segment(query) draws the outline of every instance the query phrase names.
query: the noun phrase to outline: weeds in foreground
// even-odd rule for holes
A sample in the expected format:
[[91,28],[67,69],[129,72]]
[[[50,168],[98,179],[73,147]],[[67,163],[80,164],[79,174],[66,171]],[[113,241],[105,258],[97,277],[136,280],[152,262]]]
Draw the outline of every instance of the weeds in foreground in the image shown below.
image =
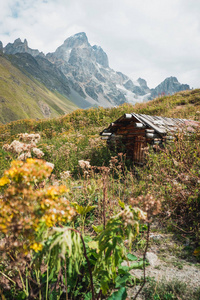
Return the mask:
[[174,279],[170,281],[163,280],[159,282],[157,282],[153,279],[149,279],[148,284],[143,290],[143,294],[146,300],[172,300],[170,299],[177,300],[181,299],[184,300],[191,299],[195,300],[199,300],[200,298],[200,289],[195,289],[191,287],[188,289],[187,285],[184,283],[175,279]]
[[[53,170],[42,160],[29,159],[25,162],[19,161],[13,162],[11,167],[0,180],[2,195],[0,201],[0,219],[1,241],[0,253],[1,257],[0,270],[2,278],[0,285],[5,297],[17,299],[106,299],[126,299],[126,285],[134,286],[140,280],[130,274],[130,270],[134,268],[144,269],[144,281],[141,281],[141,290],[145,283],[145,257],[148,246],[148,237],[142,261],[130,253],[134,241],[140,232],[140,222],[147,222],[148,226],[147,237],[149,233],[150,225],[149,221],[155,205],[153,198],[146,212],[133,205],[128,205],[118,199],[114,209],[108,205],[108,168],[103,168],[99,177],[102,185],[98,186],[90,184],[95,181],[87,176],[87,182],[81,194],[76,194],[76,201],[70,201],[74,196],[71,190],[71,194],[66,186],[51,186],[48,178]],[[132,262],[129,267],[125,267],[120,264],[126,259]],[[92,202],[96,200],[96,189],[100,193],[96,205]],[[98,217],[93,223],[94,216]],[[100,213],[96,211],[101,207]]]

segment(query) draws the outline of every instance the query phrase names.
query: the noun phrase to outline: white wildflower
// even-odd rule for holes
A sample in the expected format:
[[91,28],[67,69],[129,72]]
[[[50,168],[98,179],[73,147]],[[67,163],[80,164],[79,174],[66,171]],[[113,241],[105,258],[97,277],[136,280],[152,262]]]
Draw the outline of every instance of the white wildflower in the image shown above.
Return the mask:
[[79,160],[78,162],[80,167],[83,169],[88,168],[92,167],[91,166],[89,161]]
[[69,171],[65,171],[61,173],[60,174],[61,179],[65,180],[66,179],[70,177],[71,176],[71,172]]
[[32,152],[38,157],[36,158],[40,158],[44,156],[44,153],[39,149],[34,147],[33,149],[32,147]]
[[49,162],[46,162],[46,165],[52,168],[53,171],[54,168],[54,164]]
[[39,141],[41,137],[40,138],[40,134],[36,133],[38,134],[36,134],[20,133],[18,136],[20,140],[20,141],[27,142],[31,142],[38,143],[38,141]]
[[23,161],[27,160],[26,159],[31,157],[31,154],[29,150],[28,152],[24,152],[19,155],[17,159]]

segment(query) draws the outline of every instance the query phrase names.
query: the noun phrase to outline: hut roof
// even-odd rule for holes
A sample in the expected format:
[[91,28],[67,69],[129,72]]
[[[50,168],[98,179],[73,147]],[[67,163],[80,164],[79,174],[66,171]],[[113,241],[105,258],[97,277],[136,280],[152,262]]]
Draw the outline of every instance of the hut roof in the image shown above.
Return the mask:
[[155,132],[156,132],[162,135],[165,135],[170,132],[172,133],[178,131],[190,131],[190,132],[194,131],[194,128],[200,126],[200,122],[195,121],[186,119],[171,118],[158,116],[153,116],[142,114],[130,113],[132,114],[125,114],[114,122],[115,123],[111,123],[109,127],[103,130],[100,134],[101,135],[106,132],[107,133],[111,133],[115,132],[116,125],[120,126],[120,124],[127,125],[131,123],[132,121],[136,122],[141,123],[147,128],[151,128],[155,130]]

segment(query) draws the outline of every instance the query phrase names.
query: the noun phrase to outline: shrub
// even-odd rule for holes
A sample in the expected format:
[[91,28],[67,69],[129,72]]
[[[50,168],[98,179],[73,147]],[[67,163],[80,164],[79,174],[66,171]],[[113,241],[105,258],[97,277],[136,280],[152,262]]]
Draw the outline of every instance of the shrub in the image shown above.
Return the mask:
[[[149,192],[152,195],[158,199],[162,199],[163,217],[162,221],[172,219],[175,228],[176,228],[195,235],[197,240],[199,240],[200,230],[200,171],[199,173],[200,165],[199,131],[189,135],[180,133],[174,141],[169,144],[164,148],[151,149],[148,156],[147,163],[147,168],[139,170],[141,180],[141,184],[138,187],[138,193],[143,195]],[[146,188],[146,192],[144,192],[144,187]]]
[[[0,184],[2,195],[0,199],[0,231],[2,236],[0,246],[0,252],[2,259],[0,265],[0,273],[3,277],[0,286],[6,296],[17,299],[26,298],[49,299],[53,293],[55,298],[68,295],[73,299],[79,299],[86,294],[89,299],[96,299],[109,296],[114,288],[116,290],[113,295],[120,294],[126,295],[126,283],[135,285],[136,279],[128,272],[133,268],[144,268],[145,261],[137,261],[137,257],[128,253],[125,243],[127,239],[130,248],[139,231],[139,225],[140,219],[146,220],[147,215],[138,208],[129,206],[120,201],[119,212],[108,217],[106,213],[106,188],[108,177],[103,178],[103,219],[103,224],[93,226],[93,235],[86,235],[85,220],[96,207],[89,205],[88,200],[92,200],[95,194],[95,190],[91,183],[91,178],[81,196],[87,205],[82,206],[77,202],[71,203],[66,199],[71,197],[66,186],[51,186],[48,181],[52,168],[45,161],[28,158],[26,162],[18,161],[13,161],[10,169],[4,172],[4,176],[0,180]],[[130,267],[126,268],[120,265],[124,259],[133,261]],[[81,161],[82,168],[88,167],[88,163]],[[81,225],[81,233],[77,226]]]

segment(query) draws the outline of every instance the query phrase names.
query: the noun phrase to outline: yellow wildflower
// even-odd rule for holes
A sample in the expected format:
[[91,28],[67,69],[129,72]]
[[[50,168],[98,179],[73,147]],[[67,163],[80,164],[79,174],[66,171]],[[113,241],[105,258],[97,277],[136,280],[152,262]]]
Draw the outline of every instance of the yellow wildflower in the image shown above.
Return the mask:
[[42,251],[43,247],[44,246],[40,243],[34,242],[36,243],[34,243],[29,247],[32,249],[36,252]]
[[4,177],[0,178],[0,186],[4,186],[9,183],[10,183],[10,181],[7,177],[3,176]]
[[28,158],[27,161],[28,164],[35,164],[36,160],[32,158]]
[[55,221],[54,223],[51,217],[52,216],[45,215],[44,218],[45,222],[47,227],[52,227],[55,223]]
[[5,174],[11,177],[12,178],[16,175],[17,171],[18,170],[14,167],[11,168],[11,169],[5,172]]
[[44,209],[45,209],[45,204],[43,203],[41,203],[41,208]]

